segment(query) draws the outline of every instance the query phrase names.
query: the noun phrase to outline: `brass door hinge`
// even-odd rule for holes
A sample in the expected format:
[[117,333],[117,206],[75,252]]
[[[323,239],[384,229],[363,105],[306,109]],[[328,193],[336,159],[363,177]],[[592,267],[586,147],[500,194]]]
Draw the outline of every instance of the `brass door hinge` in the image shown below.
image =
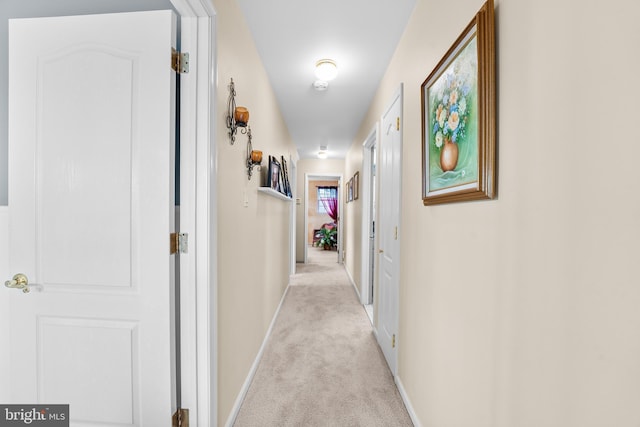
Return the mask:
[[398,240],[398,228],[396,225],[394,233],[394,239],[397,240]]
[[397,129],[399,132],[400,128],[400,119],[401,118],[397,117]]
[[188,253],[188,233],[170,233],[170,254],[183,253]]
[[180,408],[173,414],[172,419],[172,427],[189,427],[189,410]]
[[395,334],[393,334],[392,339],[392,348],[395,348],[396,338]]
[[183,53],[179,52],[174,48],[172,48],[171,63],[171,67],[176,73],[180,74],[184,74],[189,72],[189,53],[187,52]]

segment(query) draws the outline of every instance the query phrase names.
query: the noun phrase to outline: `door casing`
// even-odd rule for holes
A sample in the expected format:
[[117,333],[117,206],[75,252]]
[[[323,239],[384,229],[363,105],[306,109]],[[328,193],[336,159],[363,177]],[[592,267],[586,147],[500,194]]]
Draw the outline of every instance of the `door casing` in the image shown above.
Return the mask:
[[310,181],[319,180],[338,180],[338,262],[343,263],[343,228],[342,224],[343,218],[343,175],[340,173],[319,173],[317,174],[305,174],[305,192],[304,215],[304,263],[307,264],[308,240],[308,220],[309,198],[308,190]]
[[363,143],[362,186],[362,225],[361,238],[362,252],[361,269],[361,284],[360,288],[361,304],[368,305],[371,298],[369,285],[372,279],[370,268],[371,257],[370,248],[370,225],[373,220],[370,209],[372,201],[371,193],[372,189],[371,180],[372,170],[371,166],[372,162],[372,149],[377,143],[379,135],[379,125],[377,122]]
[[190,72],[181,77],[181,131],[180,182],[181,188],[180,231],[189,233],[189,256],[181,256],[181,335],[182,407],[190,409],[190,422],[196,426],[208,426],[217,424],[217,292],[216,265],[217,207],[215,131],[216,127],[215,98],[216,67],[215,44],[216,12],[211,2],[206,0],[170,0],[180,15],[181,31],[181,51],[190,53]]

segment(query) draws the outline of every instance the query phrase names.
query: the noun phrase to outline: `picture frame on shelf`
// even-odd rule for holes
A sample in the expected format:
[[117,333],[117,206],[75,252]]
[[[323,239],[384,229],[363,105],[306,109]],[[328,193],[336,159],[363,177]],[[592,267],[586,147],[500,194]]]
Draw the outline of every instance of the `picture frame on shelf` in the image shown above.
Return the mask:
[[495,70],[495,25],[493,0],[488,0],[474,17],[426,79],[421,86],[422,164],[423,205],[427,205],[494,198],[496,188],[496,93]]
[[289,197],[292,197],[292,193],[289,180],[287,163],[284,156],[281,156],[281,164],[282,176],[281,174],[282,182],[282,193]]
[[275,191],[281,192],[280,180],[281,166],[274,156],[269,156],[269,164],[267,176],[267,187],[268,187]]

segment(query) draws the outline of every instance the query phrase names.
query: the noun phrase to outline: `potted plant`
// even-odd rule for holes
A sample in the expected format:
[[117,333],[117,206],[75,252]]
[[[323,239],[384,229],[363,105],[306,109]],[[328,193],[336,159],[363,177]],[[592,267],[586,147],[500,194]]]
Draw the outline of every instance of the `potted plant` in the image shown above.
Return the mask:
[[315,241],[315,245],[319,247],[323,247],[326,251],[337,247],[337,230],[336,226],[331,228],[322,228],[317,232],[316,236],[320,238]]

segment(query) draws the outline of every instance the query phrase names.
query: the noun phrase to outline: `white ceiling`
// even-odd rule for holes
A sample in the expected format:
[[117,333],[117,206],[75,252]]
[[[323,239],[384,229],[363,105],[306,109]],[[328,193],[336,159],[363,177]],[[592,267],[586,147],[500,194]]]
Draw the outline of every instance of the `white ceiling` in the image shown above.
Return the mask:
[[[360,126],[414,7],[415,0],[237,0],[246,19],[276,95],[291,136],[301,158],[315,157],[321,146],[327,145],[329,158],[344,158]],[[315,62],[324,58],[331,58],[338,63],[338,75],[326,91],[320,92],[313,89]]]

